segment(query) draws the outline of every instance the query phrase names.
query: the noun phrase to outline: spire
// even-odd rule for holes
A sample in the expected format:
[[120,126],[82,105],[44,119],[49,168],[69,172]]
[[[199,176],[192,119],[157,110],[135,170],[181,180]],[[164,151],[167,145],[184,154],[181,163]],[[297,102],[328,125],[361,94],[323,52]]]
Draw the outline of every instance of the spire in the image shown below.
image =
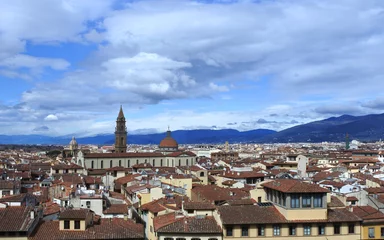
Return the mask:
[[171,137],[171,133],[170,128],[168,125],[167,136],[167,137]]
[[122,106],[121,104],[120,109],[118,116],[118,120],[119,119],[125,118],[124,115],[122,107]]

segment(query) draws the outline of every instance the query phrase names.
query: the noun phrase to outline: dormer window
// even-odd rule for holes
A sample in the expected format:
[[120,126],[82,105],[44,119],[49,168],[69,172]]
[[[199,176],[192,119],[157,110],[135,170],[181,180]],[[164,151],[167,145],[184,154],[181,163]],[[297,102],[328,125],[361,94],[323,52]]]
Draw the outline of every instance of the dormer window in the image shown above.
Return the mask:
[[68,220],[64,220],[64,229],[70,229],[70,221]]
[[291,208],[300,208],[300,196],[295,194],[291,195]]
[[302,195],[302,207],[305,208],[310,208],[311,206],[311,195]]

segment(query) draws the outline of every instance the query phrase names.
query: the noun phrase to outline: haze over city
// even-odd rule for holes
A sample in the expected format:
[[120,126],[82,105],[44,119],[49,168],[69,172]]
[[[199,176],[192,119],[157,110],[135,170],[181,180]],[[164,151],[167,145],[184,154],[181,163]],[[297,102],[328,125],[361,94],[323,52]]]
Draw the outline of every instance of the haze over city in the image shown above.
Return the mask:
[[384,25],[384,1],[366,0],[317,1],[313,0],[286,1],[282,0],[238,1],[178,1],[46,0],[23,1],[15,0],[0,2],[0,115],[0,134],[38,134],[55,136],[70,134],[82,136],[113,132],[118,108],[123,104],[129,133],[164,132],[170,124],[171,129],[230,128],[241,130],[264,129],[281,130],[296,125],[343,114],[360,115],[383,112],[384,106],[383,89]]

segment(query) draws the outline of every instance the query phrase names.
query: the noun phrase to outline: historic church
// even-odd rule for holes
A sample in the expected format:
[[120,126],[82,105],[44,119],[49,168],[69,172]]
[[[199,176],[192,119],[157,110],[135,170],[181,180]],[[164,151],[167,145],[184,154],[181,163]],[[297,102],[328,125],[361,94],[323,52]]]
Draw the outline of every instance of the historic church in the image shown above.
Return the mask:
[[196,161],[196,156],[194,153],[187,151],[180,151],[176,140],[171,136],[171,132],[168,128],[165,138],[160,143],[157,150],[153,152],[127,152],[127,135],[126,120],[121,106],[116,122],[114,152],[112,153],[92,153],[84,154],[79,151],[78,158],[78,164],[86,168],[99,169],[104,169],[116,167],[123,167],[127,168],[132,167],[135,165],[144,164],[149,164],[154,167],[166,167],[189,166],[194,165]]

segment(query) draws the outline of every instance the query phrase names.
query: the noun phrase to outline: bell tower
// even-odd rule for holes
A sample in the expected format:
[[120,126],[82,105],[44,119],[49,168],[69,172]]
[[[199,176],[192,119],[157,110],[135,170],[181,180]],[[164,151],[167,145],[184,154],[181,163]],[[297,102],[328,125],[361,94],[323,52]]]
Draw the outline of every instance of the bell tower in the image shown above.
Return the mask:
[[115,152],[118,153],[125,153],[127,150],[127,133],[126,122],[123,111],[122,106],[120,106],[120,110],[116,121],[115,136]]

